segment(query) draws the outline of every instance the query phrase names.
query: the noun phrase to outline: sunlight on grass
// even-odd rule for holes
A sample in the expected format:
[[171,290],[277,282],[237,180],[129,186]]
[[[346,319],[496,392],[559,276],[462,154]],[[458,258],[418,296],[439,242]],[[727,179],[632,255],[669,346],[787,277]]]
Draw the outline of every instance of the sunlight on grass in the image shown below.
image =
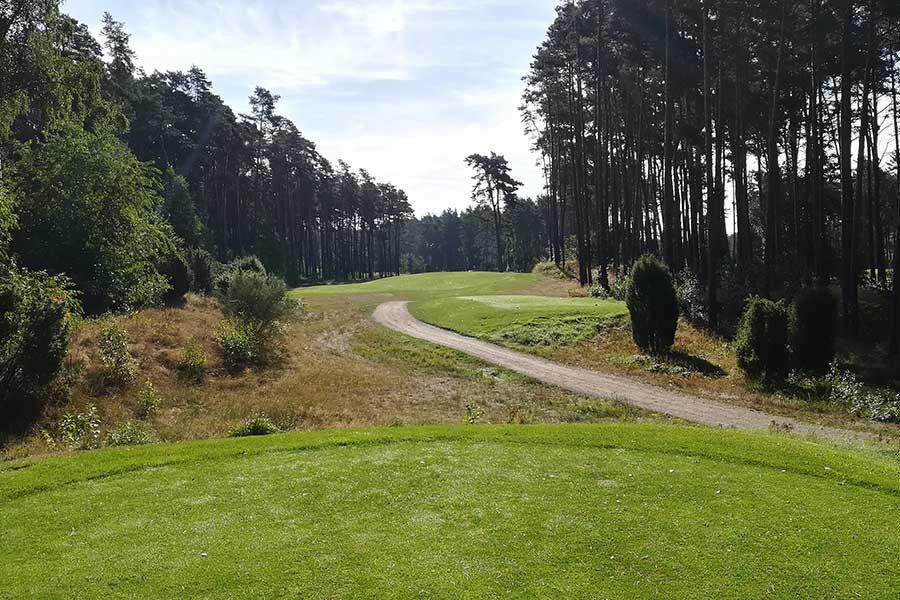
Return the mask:
[[359,284],[340,284],[309,287],[297,289],[292,293],[303,298],[312,298],[327,296],[378,294],[389,294],[411,300],[422,300],[440,297],[513,293],[522,291],[539,284],[544,279],[539,275],[515,273],[496,273],[462,272],[460,273],[431,273],[387,278]]
[[611,319],[624,315],[627,311],[624,304],[614,301],[583,298],[556,298],[525,296],[475,296],[455,298],[444,298],[411,304],[410,310],[416,317],[431,324],[463,334],[491,341],[524,346],[551,346],[573,343],[586,340],[596,335],[601,327]]
[[597,427],[490,427],[424,428],[281,436],[97,452],[36,462],[18,471],[0,472],[4,542],[0,552],[0,579],[9,598],[58,597],[64,583],[67,597],[394,598],[457,597],[463,580],[467,597],[766,598],[891,597],[899,584],[895,558],[900,549],[900,534],[894,525],[900,470],[895,463],[864,453],[768,436],[684,427],[612,425]]

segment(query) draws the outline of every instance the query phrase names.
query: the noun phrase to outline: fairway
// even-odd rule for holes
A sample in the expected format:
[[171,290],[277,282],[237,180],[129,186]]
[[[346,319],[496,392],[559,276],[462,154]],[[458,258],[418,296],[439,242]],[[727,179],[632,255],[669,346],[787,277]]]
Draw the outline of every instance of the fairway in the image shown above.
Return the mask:
[[867,454],[769,436],[677,427],[617,425],[596,427],[500,427],[434,428],[307,434],[106,451],[38,461],[22,469],[0,473],[0,526],[4,532],[0,566],[0,598],[331,598],[335,597],[430,598],[799,598],[889,597],[900,583],[894,560],[900,549],[900,534],[895,525],[900,472],[896,464]]
[[431,273],[385,278],[358,284],[338,284],[309,287],[297,289],[294,293],[303,298],[313,298],[333,296],[351,295],[390,294],[410,300],[419,300],[444,297],[517,293],[541,284],[547,279],[536,274],[505,273],[456,272],[458,273]]
[[584,298],[562,298],[500,295],[494,296],[481,295],[455,298],[440,298],[414,303],[409,307],[413,315],[425,322],[466,335],[497,342],[523,346],[549,346],[572,343],[591,338],[598,333],[598,329],[610,318],[626,314],[627,310],[624,304],[616,301]]

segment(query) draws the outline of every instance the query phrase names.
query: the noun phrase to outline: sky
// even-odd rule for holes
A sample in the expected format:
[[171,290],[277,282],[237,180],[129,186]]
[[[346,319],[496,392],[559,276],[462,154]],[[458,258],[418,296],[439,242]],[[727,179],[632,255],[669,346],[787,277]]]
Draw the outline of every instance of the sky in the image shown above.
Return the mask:
[[530,61],[553,19],[556,0],[146,0],[125,2],[108,0],[66,0],[63,10],[83,23],[99,38],[103,11],[124,22],[140,67],[147,71],[188,70],[193,64],[207,72],[216,92],[237,112],[248,112],[248,97],[258,84],[281,96],[278,113],[291,119],[333,164],[341,159],[405,190],[418,216],[450,208],[463,209],[471,204],[472,174],[463,159],[470,154],[496,152],[508,157],[514,176],[525,184],[520,195],[535,196],[542,192],[542,177],[518,110]]

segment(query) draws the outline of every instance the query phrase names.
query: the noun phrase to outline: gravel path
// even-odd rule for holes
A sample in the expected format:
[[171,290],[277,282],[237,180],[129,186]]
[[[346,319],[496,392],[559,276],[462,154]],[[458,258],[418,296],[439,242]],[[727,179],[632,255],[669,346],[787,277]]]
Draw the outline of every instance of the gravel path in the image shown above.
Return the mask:
[[379,306],[372,317],[376,322],[397,332],[459,351],[498,366],[520,373],[543,383],[563,388],[582,395],[621,401],[652,412],[671,416],[706,425],[751,430],[785,429],[801,435],[813,435],[833,439],[857,441],[870,438],[870,434],[815,425],[747,408],[707,400],[625,378],[576,367],[562,365],[438,328],[417,320],[409,313],[406,302],[388,302]]

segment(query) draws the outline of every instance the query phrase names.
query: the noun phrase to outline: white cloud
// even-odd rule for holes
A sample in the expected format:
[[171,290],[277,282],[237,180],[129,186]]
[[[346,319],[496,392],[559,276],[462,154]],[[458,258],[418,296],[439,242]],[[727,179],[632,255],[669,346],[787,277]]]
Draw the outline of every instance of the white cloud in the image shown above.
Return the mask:
[[[195,64],[206,70],[216,89],[237,112],[246,111],[246,99],[255,85],[262,85],[283,96],[279,111],[296,122],[331,161],[345,160],[405,189],[419,213],[469,205],[470,173],[462,161],[469,153],[494,151],[507,155],[517,178],[526,182],[525,195],[540,194],[541,178],[518,116],[522,77],[553,16],[553,0],[300,0],[292,3],[272,0],[148,0],[109,7],[115,18],[125,21],[141,66],[147,70],[184,70]],[[105,0],[69,0],[65,9],[98,32]]]

